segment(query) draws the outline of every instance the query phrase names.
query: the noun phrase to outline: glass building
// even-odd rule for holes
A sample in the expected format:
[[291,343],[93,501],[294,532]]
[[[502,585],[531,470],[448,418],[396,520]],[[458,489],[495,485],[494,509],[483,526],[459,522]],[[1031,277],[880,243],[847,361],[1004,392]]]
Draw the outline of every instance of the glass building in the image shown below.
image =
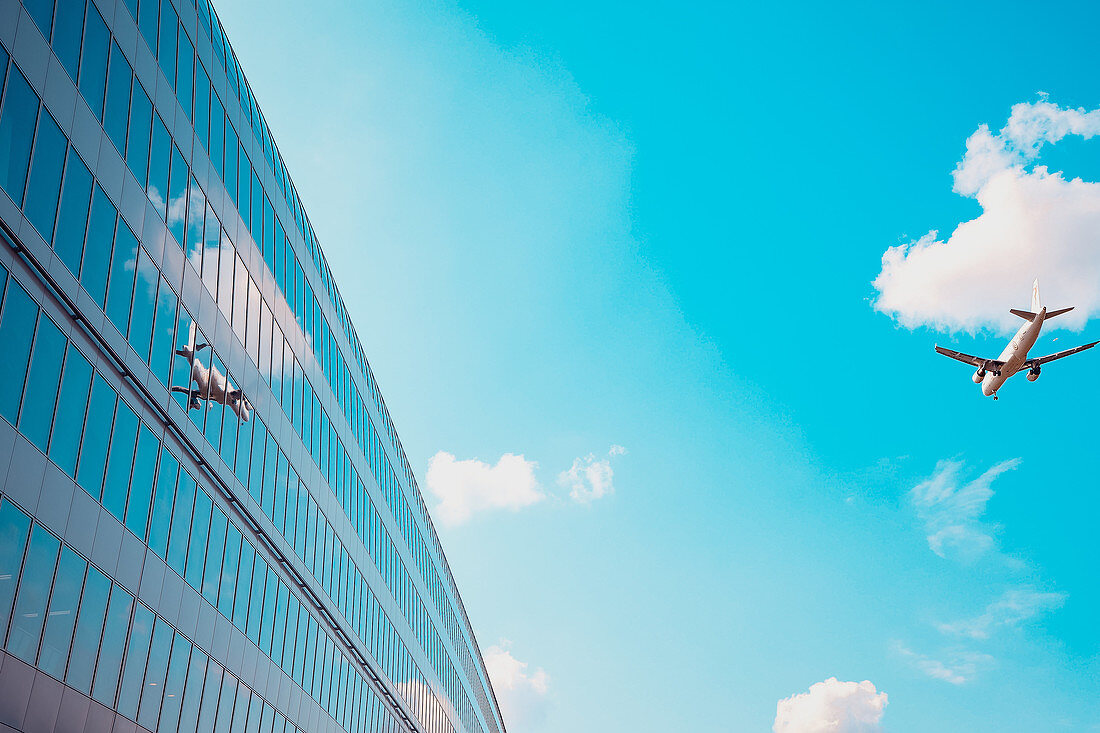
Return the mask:
[[504,728],[484,664],[434,528],[346,309],[267,125],[208,0],[0,0],[0,419],[0,728],[27,731],[459,731],[500,733]]

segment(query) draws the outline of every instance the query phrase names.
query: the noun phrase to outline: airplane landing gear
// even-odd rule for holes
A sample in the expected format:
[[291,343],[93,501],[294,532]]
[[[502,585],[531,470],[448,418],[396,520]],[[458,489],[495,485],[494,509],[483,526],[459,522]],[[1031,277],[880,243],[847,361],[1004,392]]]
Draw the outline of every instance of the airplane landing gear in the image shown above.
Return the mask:
[[992,396],[995,401],[999,399],[996,393],[994,392]]

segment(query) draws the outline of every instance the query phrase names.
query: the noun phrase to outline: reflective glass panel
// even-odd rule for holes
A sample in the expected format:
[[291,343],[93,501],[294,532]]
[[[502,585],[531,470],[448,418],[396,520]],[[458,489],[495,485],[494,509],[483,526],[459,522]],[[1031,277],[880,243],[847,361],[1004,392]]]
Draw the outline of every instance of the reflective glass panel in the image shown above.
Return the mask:
[[144,680],[146,664],[149,660],[150,645],[153,631],[154,614],[140,602],[135,609],[129,637],[118,698],[117,711],[130,719],[136,718]]
[[150,348],[156,304],[157,288],[160,277],[157,269],[143,247],[138,252],[129,339],[131,345],[144,362],[149,363]]
[[97,373],[93,381],[86,423],[85,437],[81,446],[81,452],[77,472],[78,483],[85,491],[98,500],[101,494],[107,456],[107,447],[110,433],[104,426],[111,420],[114,413],[117,396],[114,389]]
[[67,143],[59,127],[48,112],[43,112],[39,118],[24,207],[25,214],[47,243],[52,240],[57,211]]
[[5,499],[0,505],[0,642],[4,641],[4,635],[9,620],[30,527],[30,520],[25,514]]
[[60,214],[54,238],[54,249],[58,256],[74,276],[79,275],[92,191],[92,176],[78,155],[73,151],[67,159],[61,198]]
[[153,490],[154,477],[160,444],[154,433],[146,425],[141,424],[137,445],[130,491],[126,513],[125,524],[138,538],[144,541],[148,520]]
[[103,123],[104,129],[114,144],[120,155],[124,156],[129,116],[132,76],[132,70],[117,44],[112,43],[110,59],[108,68],[106,100]]
[[85,560],[67,547],[62,546],[56,579],[49,603],[49,607],[38,664],[40,669],[60,680],[64,677],[77,616],[77,610],[87,564]]
[[80,90],[96,118],[102,122],[107,73],[108,54],[110,39],[110,34],[94,3],[87,3],[87,10],[85,20],[85,31],[82,51],[79,82]]
[[73,645],[65,682],[70,686],[86,694],[91,690],[93,672],[101,638],[111,581],[94,567],[89,565],[75,633]]
[[176,45],[178,22],[178,17],[174,8],[170,2],[162,2],[159,24],[159,45],[157,57],[163,72],[169,83],[175,87]]
[[106,614],[102,642],[92,690],[92,697],[109,707],[113,707],[118,689],[122,658],[133,605],[133,597],[120,586],[116,585],[112,588]]
[[107,315],[122,335],[127,335],[134,290],[134,278],[136,266],[138,246],[137,240],[124,221],[120,220],[117,229],[110,269],[110,276],[106,308]]
[[67,351],[59,395],[57,413],[49,447],[49,457],[70,476],[75,476],[77,461],[91,386],[92,370],[88,360],[70,343]]
[[58,395],[62,364],[67,340],[50,318],[42,314],[38,322],[19,424],[20,431],[37,447],[45,453]]
[[178,733],[181,729],[179,725],[180,715],[185,689],[190,654],[192,647],[191,643],[177,632],[174,637],[170,661],[166,677],[162,711],[156,729],[159,733]]
[[38,98],[16,65],[11,64],[0,112],[0,185],[17,204],[22,204],[35,122],[38,111]]
[[161,276],[157,292],[156,311],[150,355],[150,366],[154,374],[165,387],[170,384],[170,371],[174,357],[174,339],[177,316],[177,297]]
[[162,446],[156,482],[148,542],[149,547],[162,559],[166,557],[173,505],[176,491],[176,483],[179,470],[179,463],[166,446]]
[[144,187],[146,183],[149,166],[152,107],[149,97],[141,85],[136,80],[133,84],[126,156],[127,163],[137,180]]
[[0,382],[7,387],[0,391],[0,414],[15,425],[18,413],[38,311],[38,307],[18,282],[11,280],[7,289],[2,311],[0,315],[0,341],[5,347],[4,358],[0,359]]
[[85,289],[102,308],[105,302],[107,280],[117,215],[117,210],[104,191],[97,184],[93,194],[91,212],[89,218],[88,232],[80,274],[80,280]]
[[55,26],[52,44],[54,52],[66,70],[72,80],[76,81],[78,77],[79,60],[81,40],[85,8],[85,0],[58,0]]
[[190,531],[193,510],[197,487],[195,481],[186,470],[180,470],[179,475],[175,505],[172,517],[171,533],[168,548],[167,564],[182,577],[185,573],[187,550],[190,543]]
[[166,678],[171,652],[173,630],[161,618],[156,618],[153,632],[148,664],[138,713],[137,722],[149,731],[155,729],[164,693]]
[[102,504],[117,520],[123,521],[133,464],[137,433],[138,420],[132,409],[123,401],[118,400],[110,446],[106,477],[102,497]]

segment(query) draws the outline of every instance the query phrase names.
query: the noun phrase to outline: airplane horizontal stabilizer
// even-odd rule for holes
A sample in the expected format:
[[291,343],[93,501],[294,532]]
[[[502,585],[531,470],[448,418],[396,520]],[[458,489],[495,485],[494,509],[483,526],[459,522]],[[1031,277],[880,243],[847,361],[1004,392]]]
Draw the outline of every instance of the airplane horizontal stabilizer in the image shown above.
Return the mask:
[[[1037,314],[1033,312],[1019,309],[1010,309],[1010,313],[1026,320],[1033,321]],[[1073,310],[1073,307],[1070,307],[1062,309],[1048,312],[1045,317],[1048,321],[1049,319]]]

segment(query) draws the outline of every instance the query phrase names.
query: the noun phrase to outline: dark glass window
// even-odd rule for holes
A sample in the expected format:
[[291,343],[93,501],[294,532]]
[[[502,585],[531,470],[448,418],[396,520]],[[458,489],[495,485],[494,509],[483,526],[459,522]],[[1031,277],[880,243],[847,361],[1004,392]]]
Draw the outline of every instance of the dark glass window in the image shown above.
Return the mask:
[[140,539],[145,540],[153,491],[154,478],[159,447],[159,441],[153,432],[143,423],[140,429],[135,456],[130,492],[126,512],[125,525]]
[[190,532],[197,487],[194,479],[184,470],[180,470],[174,511],[172,517],[171,535],[169,540],[167,564],[182,577],[185,573],[187,552],[190,541]]
[[0,391],[0,414],[14,425],[19,410],[38,310],[38,306],[18,283],[12,280],[8,286],[0,318],[0,343],[4,343],[4,356],[0,361],[0,384],[6,385],[6,389]]
[[227,518],[219,507],[213,505],[212,509],[204,572],[201,587],[201,594],[212,605],[217,605],[219,584],[222,574],[222,564],[225,553],[225,545],[227,525]]
[[23,0],[23,4],[48,42],[50,38],[51,34],[54,6],[53,0]]
[[139,248],[137,260],[137,273],[133,295],[133,302],[129,338],[130,344],[143,361],[149,364],[149,358],[158,282],[160,278],[158,271],[150,258],[143,248]]
[[92,697],[109,707],[113,707],[118,687],[123,651],[125,645],[133,604],[133,597],[120,586],[116,585],[112,588],[106,614],[102,642],[92,690]]
[[0,185],[18,205],[22,203],[36,118],[38,113],[38,97],[17,67],[13,63],[7,76],[7,83],[0,112]]
[[58,0],[55,26],[52,45],[54,52],[74,82],[78,77],[79,62],[81,39],[85,10],[85,0]]
[[235,584],[237,579],[238,566],[242,543],[242,533],[230,522],[227,528],[225,551],[217,607],[220,612],[227,618],[231,618]]
[[250,160],[244,150],[243,145],[239,145],[238,156],[238,179],[236,203],[242,220],[246,227],[251,231],[251,217],[250,202],[252,197],[250,188],[252,179]]
[[177,147],[172,145],[172,159],[168,192],[168,207],[167,222],[169,230],[182,250],[185,244],[186,200],[189,175],[185,160]]
[[125,507],[132,471],[137,434],[138,420],[132,409],[124,401],[118,400],[111,440],[106,477],[102,498],[102,505],[122,523],[124,517]]
[[130,66],[116,43],[112,43],[108,71],[106,101],[103,122],[104,129],[120,154],[124,156],[128,123],[132,80],[133,74]]
[[92,191],[92,176],[79,156],[73,151],[68,155],[61,197],[60,214],[54,239],[54,249],[60,259],[75,276],[79,275]]
[[157,733],[177,733],[180,729],[179,722],[192,644],[177,632],[174,638],[169,666],[167,671],[162,712],[157,727]]
[[195,67],[195,78],[194,129],[203,147],[209,151],[210,103],[210,97],[211,93],[209,79],[206,72],[201,63],[197,63]]
[[170,2],[163,2],[159,22],[159,38],[158,59],[163,72],[171,85],[175,88],[176,47],[178,23],[178,17],[174,8]]
[[177,54],[176,77],[176,96],[188,119],[192,119],[193,111],[192,103],[194,76],[194,49],[185,32],[181,31],[178,36],[179,49]]
[[33,444],[45,453],[48,444],[49,434],[58,395],[62,364],[67,340],[60,330],[48,317],[43,316],[39,318],[19,423],[19,429]]
[[74,637],[73,647],[65,682],[70,686],[86,694],[91,691],[92,677],[103,629],[111,581],[94,567],[89,566]]
[[149,97],[140,84],[136,80],[133,84],[126,156],[127,163],[137,180],[144,187],[146,183],[149,168],[152,107]]
[[107,448],[110,432],[103,426],[110,421],[114,413],[117,396],[114,389],[97,373],[94,378],[90,399],[84,439],[81,446],[81,453],[77,473],[78,484],[88,493],[98,500],[101,494],[107,456]]
[[157,292],[156,311],[150,357],[150,366],[154,374],[165,387],[170,384],[170,371],[174,357],[174,338],[177,315],[177,297],[162,276]]
[[5,499],[0,505],[0,642],[4,641],[4,636],[9,621],[30,527],[30,520],[25,514]]
[[39,525],[33,529],[20,583],[7,644],[8,651],[33,666],[36,660],[49,593],[57,565],[60,541]]
[[149,730],[153,730],[156,725],[163,697],[171,651],[173,631],[162,619],[156,618],[152,638],[148,665],[137,718],[138,724]]
[[240,561],[237,568],[237,575],[234,586],[235,596],[233,607],[232,622],[238,629],[245,630],[248,613],[251,582],[255,557],[255,550],[247,540],[243,540],[241,544]]
[[85,31],[81,61],[79,85],[82,93],[96,117],[102,122],[107,73],[108,55],[110,40],[110,34],[94,3],[88,3],[87,7]]
[[66,141],[60,129],[48,113],[44,113],[39,116],[37,134],[27,188],[24,212],[46,242],[51,242],[56,217],[66,150]]
[[145,669],[148,662],[154,622],[154,614],[143,605],[137,604],[134,613],[127,648],[118,698],[117,711],[131,720],[136,718],[145,675]]
[[193,647],[186,681],[186,685],[178,730],[183,731],[189,731],[196,730],[207,663],[207,655],[197,648]]
[[49,457],[70,476],[75,476],[78,455],[91,386],[92,369],[88,361],[73,344],[68,344],[58,401],[58,408],[49,448]]
[[169,174],[172,155],[172,143],[171,138],[159,114],[153,114],[152,119],[151,146],[147,194],[163,220],[167,218],[167,201],[169,185]]
[[93,194],[91,211],[89,218],[88,233],[80,275],[81,283],[92,298],[102,307],[105,301],[108,272],[117,216],[117,211],[107,195],[97,184]]
[[190,586],[198,591],[201,587],[202,577],[206,554],[212,504],[208,495],[200,488],[195,495],[195,506],[192,518],[191,534],[185,575],[185,579]]
[[140,31],[154,57],[156,57],[158,48],[158,25],[160,0],[142,0],[139,7],[138,26]]
[[238,138],[234,129],[227,118],[225,128],[225,162],[223,178],[229,194],[236,206],[238,198],[237,188],[238,170],[238,149],[239,145]]
[[137,4],[138,6],[137,0],[123,0],[123,3],[129,12],[132,18],[136,21],[138,16]]
[[224,109],[218,95],[211,90],[210,153],[211,161],[219,175],[225,180],[224,128],[226,123]]
[[86,561],[66,546],[62,546],[57,575],[49,603],[49,607],[38,664],[40,669],[60,680],[64,677],[77,616],[77,610],[87,565]]
[[106,312],[111,321],[123,336],[127,335],[134,289],[134,280],[137,259],[138,241],[125,222],[120,220],[117,229],[111,263],[106,308]]
[[166,557],[170,527],[171,527],[173,502],[176,491],[176,483],[179,471],[178,461],[166,447],[162,445],[156,483],[148,543],[149,547],[162,559]]

